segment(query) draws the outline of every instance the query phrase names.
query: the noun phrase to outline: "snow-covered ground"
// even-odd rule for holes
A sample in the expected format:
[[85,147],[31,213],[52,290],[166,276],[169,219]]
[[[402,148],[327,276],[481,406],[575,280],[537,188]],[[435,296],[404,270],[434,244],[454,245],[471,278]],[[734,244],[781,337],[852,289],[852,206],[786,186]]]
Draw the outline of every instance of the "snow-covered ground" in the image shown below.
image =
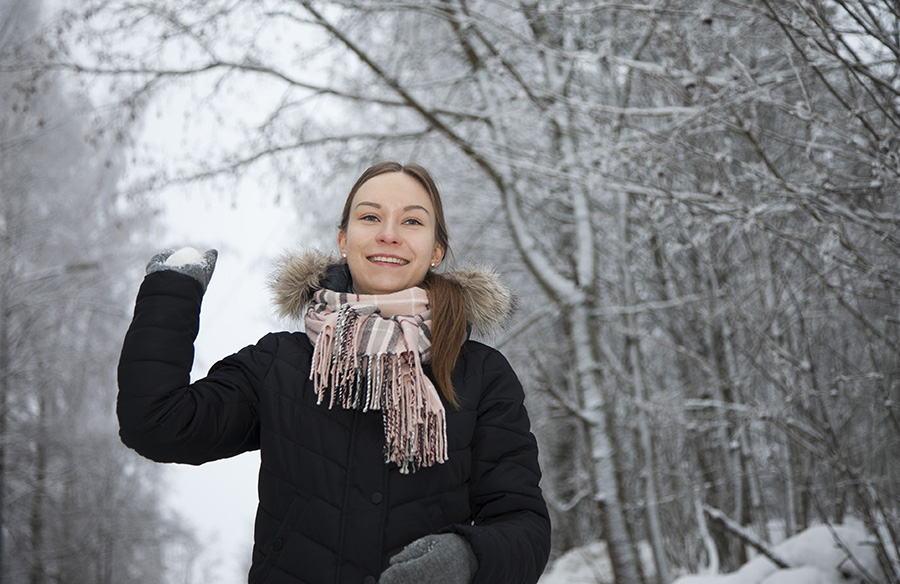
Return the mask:
[[[539,584],[589,584],[610,583],[614,582],[612,567],[607,551],[606,542],[596,541],[569,551],[555,560],[539,580]],[[653,562],[651,548],[643,543],[639,543],[638,548],[643,566],[652,573]]]
[[[867,582],[889,584],[878,562],[873,539],[858,522],[849,522],[843,525],[828,526],[822,525],[813,526],[771,548],[791,568],[782,570],[765,556],[758,556],[733,573],[712,575],[686,575],[679,578],[672,584],[847,584]],[[557,559],[540,580],[540,584],[592,584],[614,582],[605,544],[601,542],[595,542],[570,551]],[[643,557],[644,565],[653,566],[650,557]],[[642,548],[642,556],[648,556],[648,551]]]

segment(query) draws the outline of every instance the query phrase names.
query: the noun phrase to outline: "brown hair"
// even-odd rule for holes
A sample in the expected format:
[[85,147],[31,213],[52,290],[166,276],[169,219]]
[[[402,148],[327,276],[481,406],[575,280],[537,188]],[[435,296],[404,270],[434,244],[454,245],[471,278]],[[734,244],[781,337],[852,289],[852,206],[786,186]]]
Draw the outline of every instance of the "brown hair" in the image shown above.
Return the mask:
[[[466,308],[462,291],[457,283],[448,278],[429,270],[420,286],[428,291],[432,313],[432,329],[431,368],[440,391],[444,398],[455,407],[460,406],[451,381],[451,375],[466,337]],[[435,212],[435,240],[443,249],[445,258],[450,254],[449,235],[439,192],[431,174],[423,167],[414,163],[402,164],[391,161],[377,163],[365,170],[352,187],[345,202],[339,225],[341,232],[347,232],[353,198],[363,184],[377,175],[393,172],[400,172],[415,178],[427,192]]]

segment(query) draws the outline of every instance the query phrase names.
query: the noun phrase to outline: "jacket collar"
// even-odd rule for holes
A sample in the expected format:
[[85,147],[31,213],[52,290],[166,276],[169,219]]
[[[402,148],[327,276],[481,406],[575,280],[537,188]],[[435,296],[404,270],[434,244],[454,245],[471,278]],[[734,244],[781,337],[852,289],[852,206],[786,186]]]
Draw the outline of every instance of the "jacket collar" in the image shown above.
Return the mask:
[[[334,290],[348,291],[351,283],[349,270],[345,262],[334,256],[315,250],[285,254],[277,264],[270,284],[274,304],[280,317],[298,320],[303,318],[315,292],[323,287]],[[468,324],[481,334],[489,334],[502,327],[514,309],[514,300],[510,291],[500,282],[499,275],[493,270],[484,266],[469,265],[443,274],[458,284],[462,290],[465,299]]]

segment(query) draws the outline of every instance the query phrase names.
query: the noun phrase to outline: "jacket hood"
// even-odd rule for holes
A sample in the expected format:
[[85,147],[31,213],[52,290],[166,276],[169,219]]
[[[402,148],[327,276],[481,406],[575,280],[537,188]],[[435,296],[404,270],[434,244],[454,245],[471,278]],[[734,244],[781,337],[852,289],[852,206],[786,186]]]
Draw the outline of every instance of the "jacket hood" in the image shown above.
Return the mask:
[[[332,255],[315,250],[285,254],[276,265],[270,284],[277,313],[280,317],[298,320],[303,318],[315,292],[324,287],[344,290],[349,283],[349,271],[344,260]],[[480,334],[491,334],[503,326],[514,309],[514,299],[509,289],[502,284],[496,271],[488,267],[471,264],[442,274],[457,283],[463,291],[466,307],[468,324]]]

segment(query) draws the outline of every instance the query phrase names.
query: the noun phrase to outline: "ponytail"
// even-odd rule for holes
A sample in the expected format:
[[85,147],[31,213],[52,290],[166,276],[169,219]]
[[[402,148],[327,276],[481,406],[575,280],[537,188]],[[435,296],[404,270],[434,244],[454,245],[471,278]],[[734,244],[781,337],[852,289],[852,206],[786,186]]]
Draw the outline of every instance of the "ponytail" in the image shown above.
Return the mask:
[[432,325],[431,368],[440,391],[446,400],[456,408],[460,405],[452,385],[451,374],[454,369],[467,334],[466,325],[466,305],[462,290],[457,283],[446,277],[429,271],[421,286],[428,291],[432,314]]

